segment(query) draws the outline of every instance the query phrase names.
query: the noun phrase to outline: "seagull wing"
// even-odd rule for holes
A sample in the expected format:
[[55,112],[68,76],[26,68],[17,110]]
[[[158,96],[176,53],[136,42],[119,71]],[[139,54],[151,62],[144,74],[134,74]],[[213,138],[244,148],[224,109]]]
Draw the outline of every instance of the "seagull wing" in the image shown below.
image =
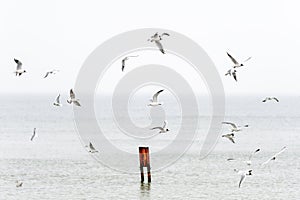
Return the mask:
[[239,188],[240,188],[242,183],[246,177],[246,175],[244,174],[242,174],[239,182]]
[[286,147],[283,147],[280,151],[273,156],[274,157],[276,157],[282,153],[286,150]]
[[168,123],[165,119],[164,123],[163,128],[166,128],[168,124]]
[[239,63],[227,52],[228,57],[231,59],[234,64],[238,65]]
[[161,127],[153,127],[155,128],[151,128],[150,130],[159,129],[159,130],[163,130],[163,128]]
[[92,151],[96,150],[91,142],[90,141],[89,146],[90,150],[94,150]]
[[17,70],[20,70],[22,68],[22,64],[18,59],[14,59],[14,60],[17,65]]
[[233,143],[235,143],[234,139],[231,137],[226,137]]
[[125,65],[125,59],[123,59],[122,62],[122,71],[124,71]]
[[245,60],[243,61],[245,62],[249,61],[249,60],[253,57],[249,57]]
[[222,122],[222,124],[226,124],[230,125],[234,128],[237,128],[237,125],[231,122]]
[[165,53],[165,52],[161,43],[159,42],[161,41],[155,41],[155,43],[159,49],[164,55]]
[[279,102],[279,99],[275,97],[272,98],[277,102]]
[[49,75],[50,71],[49,73],[48,71],[44,77],[45,78]]
[[70,92],[70,97],[71,99],[75,99],[75,92],[74,94],[73,89],[71,89]]
[[33,134],[31,138],[31,142],[34,138],[36,133],[36,128],[34,128]]
[[249,161],[251,161],[251,160],[254,155],[255,154],[260,151],[260,149],[256,149],[254,152],[253,151],[249,157]]
[[237,78],[236,71],[233,71],[232,73],[233,77],[235,80],[236,82],[237,80]]
[[72,102],[74,103],[74,104],[78,106],[81,106],[81,104],[76,100]]
[[59,94],[56,99],[56,103],[60,104],[60,94]]
[[153,100],[152,98],[153,102],[157,102],[158,96],[158,95],[165,90],[162,90],[164,89],[160,90],[156,93],[153,95]]
[[168,33],[162,33],[161,36],[170,36],[170,34]]

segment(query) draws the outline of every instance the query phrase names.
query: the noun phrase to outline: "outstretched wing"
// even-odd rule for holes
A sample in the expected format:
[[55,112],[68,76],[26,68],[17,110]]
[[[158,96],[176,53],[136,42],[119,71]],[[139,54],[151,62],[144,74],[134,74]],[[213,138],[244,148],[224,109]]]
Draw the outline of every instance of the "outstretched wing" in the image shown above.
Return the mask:
[[49,73],[48,71],[44,77],[45,79],[49,74]]
[[161,36],[170,36],[170,34],[168,33],[162,33]]
[[163,128],[166,128],[168,124],[168,123],[165,119],[164,123]]
[[242,183],[244,180],[246,176],[245,174],[242,174],[239,182],[239,188],[240,188]]
[[125,65],[125,59],[126,61],[125,57],[122,61],[122,71],[124,71]]
[[234,64],[238,65],[239,63],[227,52],[226,52],[228,56],[232,61]]
[[231,137],[226,137],[233,143],[235,143],[234,139]]
[[279,102],[279,99],[275,97],[272,98],[277,102]]
[[286,147],[283,147],[280,151],[273,156],[274,157],[276,157],[282,153],[286,150]]
[[89,144],[90,151],[91,150],[95,151],[96,150],[91,142]]
[[161,127],[153,127],[155,128],[151,128],[150,130],[159,129],[159,130],[163,130],[163,128]]
[[73,89],[71,89],[70,92],[70,97],[71,99],[75,99],[75,92],[74,94]]
[[232,73],[233,77],[235,80],[236,82],[237,80],[237,78],[236,71],[235,69]]
[[36,128],[34,128],[32,137],[31,138],[31,142],[33,140],[36,134]]
[[165,53],[165,52],[161,43],[159,42],[161,41],[155,41],[155,43],[159,49],[164,55]]
[[153,95],[153,100],[152,98],[153,102],[157,102],[158,96],[158,95],[165,90],[162,90],[164,89],[160,90],[156,93]]
[[74,103],[74,104],[78,106],[82,106],[81,105],[77,100],[72,102]]
[[231,122],[222,122],[222,124],[226,124],[230,125],[234,128],[237,128],[236,124],[235,124]]
[[253,151],[249,157],[249,161],[252,159],[253,155],[260,151],[260,149],[256,149],[254,152]]
[[17,65],[17,70],[20,70],[22,68],[22,64],[19,60],[14,58],[14,60]]
[[249,61],[249,60],[253,57],[249,57],[245,60],[243,61],[245,62]]
[[56,103],[60,104],[60,94],[59,94],[56,99]]

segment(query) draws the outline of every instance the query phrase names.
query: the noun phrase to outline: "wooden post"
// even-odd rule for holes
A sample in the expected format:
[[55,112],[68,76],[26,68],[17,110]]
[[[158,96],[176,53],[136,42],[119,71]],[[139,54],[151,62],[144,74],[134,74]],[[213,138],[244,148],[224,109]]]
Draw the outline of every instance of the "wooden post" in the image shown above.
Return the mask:
[[144,172],[143,168],[146,167],[147,167],[147,175],[148,183],[152,182],[151,181],[151,173],[150,168],[151,170],[150,164],[149,147],[139,147],[139,153],[140,165],[141,179],[141,183],[145,182],[144,181]]

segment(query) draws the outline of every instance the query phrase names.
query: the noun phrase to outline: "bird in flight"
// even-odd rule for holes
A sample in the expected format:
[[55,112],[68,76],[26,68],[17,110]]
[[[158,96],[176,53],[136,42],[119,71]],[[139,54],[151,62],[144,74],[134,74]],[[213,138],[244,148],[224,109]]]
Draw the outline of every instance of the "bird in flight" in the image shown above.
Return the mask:
[[237,70],[233,69],[229,69],[225,75],[225,76],[229,75],[230,77],[232,75],[235,81],[237,82]]
[[22,67],[22,62],[21,62],[18,60],[14,58],[14,60],[17,65],[16,71],[14,73],[17,75],[15,76],[20,76],[24,73],[26,73],[26,70],[23,70]]
[[251,176],[252,174],[252,170],[250,169],[251,170],[242,171],[234,169],[234,171],[241,175],[239,183],[239,188],[240,188],[243,181],[245,180],[246,176]]
[[161,43],[161,39],[162,40],[164,36],[170,36],[170,34],[166,33],[158,34],[158,32],[156,33],[152,36],[150,37],[152,38],[148,39],[148,41],[153,42],[154,42],[159,49],[161,53],[165,54],[165,51]]
[[125,67],[125,62],[131,57],[138,57],[138,55],[133,55],[135,56],[126,56],[126,57],[122,59],[122,71],[124,71]]
[[234,138],[234,133],[228,133],[230,134],[225,134],[221,136],[227,138],[233,143],[235,143]]
[[[230,125],[231,126],[231,130],[230,128],[231,132],[237,132],[242,130],[242,128],[243,127],[239,126],[234,123],[230,122],[222,122],[222,124]],[[248,125],[244,125],[245,126],[242,126],[246,128],[250,126]]]
[[[238,68],[244,66],[244,64],[242,63],[240,63],[227,52],[226,52],[229,58],[230,58],[234,65],[233,68]],[[247,59],[243,61],[244,63],[250,60],[252,58],[251,57],[247,58]]]
[[16,187],[22,187],[23,183],[22,181],[17,180],[16,183]]
[[286,147],[283,147],[280,151],[275,154],[270,158],[268,160],[261,164],[263,166],[267,164],[271,161],[277,160],[276,159],[277,157],[286,150]]
[[75,98],[75,94],[71,88],[70,93],[70,99],[66,101],[70,104],[72,104],[72,103],[77,106],[81,106],[79,102],[79,101],[80,100]]
[[165,119],[164,124],[162,127],[156,127],[149,129],[152,130],[159,129],[160,130],[159,133],[165,133],[169,131],[171,131],[167,128],[168,124],[168,123]]
[[55,74],[60,71],[55,69],[54,70],[48,71],[46,73],[44,77],[44,78],[49,77],[47,76],[51,74]]
[[59,106],[59,107],[63,105],[60,103],[60,93],[56,98],[54,103],[52,104],[55,106]]
[[249,166],[252,164],[252,157],[261,150],[259,148],[257,149],[253,152],[252,152],[247,161],[244,162]]
[[164,104],[162,102],[158,102],[158,95],[165,90],[162,90],[164,89],[160,90],[153,95],[152,99],[150,99],[150,104],[149,102],[148,106],[158,106]]
[[88,148],[89,146],[89,152],[92,153],[97,153],[98,152],[95,148],[91,142],[90,141]]
[[30,140],[33,141],[33,140],[36,135],[36,128],[34,128],[33,133],[33,135],[32,135]]
[[265,102],[273,100],[277,102],[279,102],[279,99],[275,97],[267,97],[263,100],[261,101],[264,102]]

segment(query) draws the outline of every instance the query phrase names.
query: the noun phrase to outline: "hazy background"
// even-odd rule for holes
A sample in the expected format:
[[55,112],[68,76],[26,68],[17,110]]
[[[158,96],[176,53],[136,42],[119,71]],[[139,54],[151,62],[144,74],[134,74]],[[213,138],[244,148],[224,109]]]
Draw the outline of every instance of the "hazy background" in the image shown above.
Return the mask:
[[[300,45],[299,6],[299,1],[278,1],[274,0],[262,1],[257,0],[245,1],[232,0],[222,1],[178,1],[170,0],[160,1],[156,0],[148,1],[133,0],[127,1],[75,1],[40,1],[36,0],[20,1],[11,0],[0,3],[0,61],[1,69],[0,78],[1,82],[0,93],[53,93],[65,93],[73,86],[78,72],[86,57],[101,43],[114,35],[137,28],[157,27],[174,30],[191,38],[205,49],[216,65],[223,80],[226,94],[263,94],[268,95],[291,94],[296,95],[300,89],[299,78],[298,79],[300,61],[298,57]],[[228,51],[240,61],[252,55],[252,60],[248,62],[246,67],[239,72],[239,84],[235,83],[231,78],[222,76],[232,64],[225,52]],[[29,73],[18,78],[14,76],[15,64],[12,58],[19,58]],[[46,70],[58,67],[61,71],[54,81],[41,79]]]

